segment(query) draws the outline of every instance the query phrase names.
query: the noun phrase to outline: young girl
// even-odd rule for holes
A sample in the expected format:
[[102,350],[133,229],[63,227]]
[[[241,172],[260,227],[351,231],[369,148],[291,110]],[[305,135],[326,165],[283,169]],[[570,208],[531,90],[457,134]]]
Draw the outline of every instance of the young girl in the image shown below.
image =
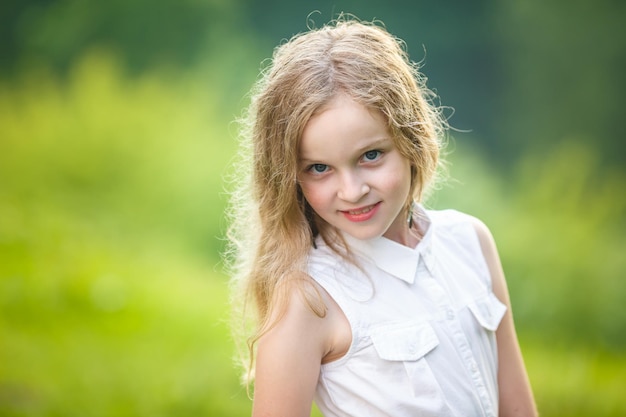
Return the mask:
[[456,211],[428,211],[419,203],[438,172],[440,140],[446,126],[414,64],[410,63],[400,41],[376,25],[344,20],[297,36],[276,49],[271,65],[256,84],[244,134],[246,179],[233,197],[231,238],[235,255],[233,278],[236,300],[253,325],[248,343],[247,376],[254,381],[253,416],[309,416],[313,400],[325,416],[536,416],[535,406],[515,333],[505,280],[492,236],[482,222]]

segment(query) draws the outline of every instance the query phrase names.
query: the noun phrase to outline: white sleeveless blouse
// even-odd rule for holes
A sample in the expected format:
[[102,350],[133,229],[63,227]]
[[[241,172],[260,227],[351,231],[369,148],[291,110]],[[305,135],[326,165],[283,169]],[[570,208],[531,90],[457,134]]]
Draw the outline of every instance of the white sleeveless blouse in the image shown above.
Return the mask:
[[420,208],[416,218],[421,218],[420,227],[427,232],[416,248],[412,249],[385,238],[361,241],[345,236],[360,266],[346,262],[326,246],[321,239],[317,239],[317,249],[311,249],[308,272],[335,300],[351,323],[352,343],[346,355],[321,367],[315,400],[325,417],[340,416],[366,417],[371,416],[460,416],[498,416],[497,357],[495,332],[507,308],[492,293],[490,276],[474,227],[468,216],[453,210],[427,211]]

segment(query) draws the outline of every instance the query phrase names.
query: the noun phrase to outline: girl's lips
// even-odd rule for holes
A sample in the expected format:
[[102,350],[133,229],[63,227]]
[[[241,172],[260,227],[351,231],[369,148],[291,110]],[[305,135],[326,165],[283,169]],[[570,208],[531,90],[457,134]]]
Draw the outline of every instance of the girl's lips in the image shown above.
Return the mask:
[[352,210],[346,210],[341,212],[349,221],[356,222],[361,222],[366,221],[372,218],[377,212],[380,205],[380,202],[373,205],[367,206]]

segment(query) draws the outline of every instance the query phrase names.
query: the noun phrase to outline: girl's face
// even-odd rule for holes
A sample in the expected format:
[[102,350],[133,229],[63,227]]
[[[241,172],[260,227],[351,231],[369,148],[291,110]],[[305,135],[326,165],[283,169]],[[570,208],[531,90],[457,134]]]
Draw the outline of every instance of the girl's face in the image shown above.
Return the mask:
[[298,171],[298,177],[304,196],[314,211],[329,224],[358,239],[369,239],[382,236],[407,245],[407,222],[405,209],[411,182],[411,171],[409,161],[401,155],[395,145],[382,115],[365,107],[344,95],[339,95],[309,120],[301,137]]

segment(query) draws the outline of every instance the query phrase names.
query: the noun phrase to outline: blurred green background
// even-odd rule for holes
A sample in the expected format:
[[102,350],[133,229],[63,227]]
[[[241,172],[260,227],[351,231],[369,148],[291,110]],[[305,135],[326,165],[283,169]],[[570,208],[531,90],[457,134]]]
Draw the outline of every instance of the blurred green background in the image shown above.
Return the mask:
[[613,0],[543,2],[538,0],[488,1],[360,1],[144,0],[4,0],[0,8],[0,416],[246,416],[251,407],[231,359],[233,348],[229,335],[227,281],[219,255],[224,246],[226,184],[223,180],[235,151],[236,125],[232,123],[247,103],[246,93],[275,45],[311,24],[322,25],[343,10],[366,20],[378,19],[407,43],[412,60],[423,62],[423,71],[449,111],[452,126],[450,180],[428,201],[431,207],[456,207],[484,219],[495,235],[508,278],[520,339],[542,416],[626,416],[626,279],[626,196],[625,135],[626,3]]

